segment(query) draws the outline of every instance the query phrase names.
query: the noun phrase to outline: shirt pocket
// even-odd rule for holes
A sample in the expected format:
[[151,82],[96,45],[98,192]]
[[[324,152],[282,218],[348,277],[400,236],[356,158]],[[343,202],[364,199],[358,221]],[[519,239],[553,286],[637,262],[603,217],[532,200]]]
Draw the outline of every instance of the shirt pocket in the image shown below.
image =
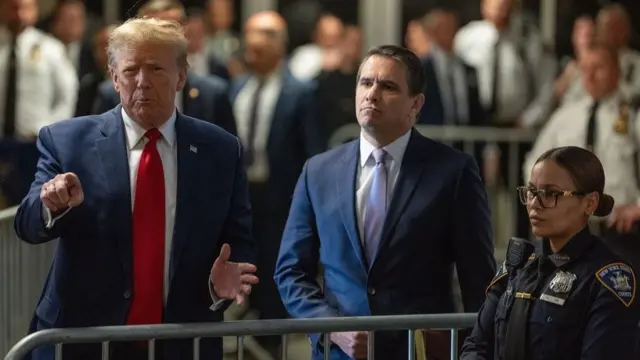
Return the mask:
[[555,357],[564,354],[570,354],[576,352],[576,346],[580,347],[581,342],[580,337],[581,327],[583,316],[576,307],[571,305],[568,301],[562,306],[544,301],[538,300],[532,311],[530,319],[530,334],[541,334],[542,338],[541,344],[535,344],[542,347],[541,355],[543,359]]

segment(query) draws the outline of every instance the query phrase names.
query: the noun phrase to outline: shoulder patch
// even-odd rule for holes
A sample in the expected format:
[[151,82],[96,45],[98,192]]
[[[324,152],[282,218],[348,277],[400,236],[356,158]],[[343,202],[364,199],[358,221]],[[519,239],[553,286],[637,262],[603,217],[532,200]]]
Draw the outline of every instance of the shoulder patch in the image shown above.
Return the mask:
[[506,265],[506,261],[504,261],[498,268],[498,269],[496,274],[487,287],[485,291],[485,295],[488,295],[489,291],[491,288],[493,286],[502,279],[506,277],[508,273]]
[[620,262],[616,262],[607,265],[598,270],[595,275],[598,280],[604,287],[610,291],[627,307],[631,305],[635,298],[636,286],[636,280],[635,275],[631,267],[626,264]]

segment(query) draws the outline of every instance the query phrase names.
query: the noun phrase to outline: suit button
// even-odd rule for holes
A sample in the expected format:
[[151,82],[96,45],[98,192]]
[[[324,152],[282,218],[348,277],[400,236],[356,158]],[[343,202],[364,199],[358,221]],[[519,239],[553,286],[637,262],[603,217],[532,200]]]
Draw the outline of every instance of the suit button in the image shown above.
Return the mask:
[[373,296],[374,295],[376,294],[376,289],[372,287],[369,287],[367,290],[368,294]]
[[125,299],[129,299],[131,296],[131,291],[127,290],[126,290],[123,295]]

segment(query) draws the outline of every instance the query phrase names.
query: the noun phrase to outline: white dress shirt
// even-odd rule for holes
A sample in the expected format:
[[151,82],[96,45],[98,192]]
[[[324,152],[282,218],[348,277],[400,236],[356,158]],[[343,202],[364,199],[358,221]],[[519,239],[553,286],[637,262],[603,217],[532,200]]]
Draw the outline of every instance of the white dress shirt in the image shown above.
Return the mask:
[[[594,152],[602,162],[606,177],[605,192],[613,197],[617,205],[622,205],[634,203],[640,199],[640,189],[638,189],[635,173],[636,164],[634,154],[639,150],[640,130],[640,120],[634,112],[630,111],[628,121],[628,134],[617,133],[614,129],[614,125],[620,116],[620,105],[625,96],[618,92],[601,101],[596,113],[596,136],[594,146]],[[556,147],[565,146],[574,146],[585,147],[590,110],[595,100],[589,97],[574,102],[562,105],[552,116],[549,121],[543,128],[525,161],[523,168],[524,179],[528,181],[532,169],[538,157],[546,151]]]
[[80,71],[81,59],[82,42],[78,41],[65,45],[65,49],[67,57],[74,67],[76,71]]
[[[17,50],[18,74],[15,137],[23,139],[30,139],[37,135],[42,127],[73,117],[75,111],[78,85],[77,73],[66,55],[64,46],[61,42],[39,30],[31,27],[24,30],[17,38]],[[6,28],[0,27],[0,135],[3,128],[6,91],[7,72],[12,36]]]
[[[433,46],[430,52],[434,61],[435,69],[440,95],[443,103],[445,118],[445,124],[454,125],[468,124],[469,120],[468,91],[466,73],[463,65],[458,57],[452,54],[447,54],[437,46]],[[455,100],[455,110],[454,107],[454,98]],[[454,88],[451,88],[452,83]]]
[[315,44],[307,44],[299,47],[294,50],[290,58],[288,65],[292,75],[297,79],[303,81],[307,81],[312,80],[321,73],[323,64],[324,50],[319,46]]
[[[528,111],[530,106],[536,106],[539,96],[543,96],[543,89],[549,89],[555,80],[556,70],[556,65],[552,58],[546,55],[544,49],[541,38],[536,31],[531,31],[527,38],[523,38],[516,25],[501,34],[490,22],[482,20],[472,22],[461,28],[455,38],[454,47],[456,52],[463,60],[477,69],[480,101],[488,109],[491,104],[493,87],[494,47],[499,38],[501,42],[499,52],[500,59],[498,81],[498,121],[512,121],[522,117],[524,122],[528,125],[533,126],[546,119],[539,118],[539,111]],[[528,78],[534,82],[535,94],[529,94],[529,86],[526,82]],[[524,45],[523,52],[527,62],[524,62],[518,48]],[[527,63],[532,69],[532,75],[527,74]]]
[[[365,210],[366,202],[370,191],[374,176],[374,169],[376,164],[372,154],[376,147],[365,139],[361,132],[360,139],[360,165],[357,170],[356,207],[357,221],[359,232],[361,235],[361,242],[363,242]],[[400,171],[402,162],[411,134],[411,129],[403,135],[383,148],[389,154],[385,163],[387,171],[387,204],[390,204]]]
[[[276,106],[282,90],[282,76],[278,71],[266,77],[258,107],[253,150],[254,150],[254,160],[251,166],[247,167],[247,177],[250,182],[265,182],[269,177],[269,166],[267,152],[267,146]],[[236,119],[238,135],[244,145],[245,150],[247,146],[250,127],[252,105],[258,86],[258,79],[253,75],[238,94],[233,105],[234,114]]]
[[189,71],[191,71],[196,74],[202,76],[210,76],[207,54],[203,51],[200,52],[192,53],[188,54]]

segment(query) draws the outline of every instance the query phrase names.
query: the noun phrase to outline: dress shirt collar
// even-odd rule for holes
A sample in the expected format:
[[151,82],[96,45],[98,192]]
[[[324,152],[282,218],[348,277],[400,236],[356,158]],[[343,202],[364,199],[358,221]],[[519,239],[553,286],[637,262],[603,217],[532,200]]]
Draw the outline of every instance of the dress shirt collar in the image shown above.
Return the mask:
[[[404,134],[383,148],[395,162],[401,163],[403,157],[410,139],[411,133],[411,129]],[[377,148],[367,140],[361,131],[360,138],[360,164],[363,168],[375,149]]]
[[[145,134],[146,130],[133,120],[126,112],[124,108],[121,108],[121,112],[125,128],[129,149],[132,150],[139,142]],[[176,140],[175,124],[177,113],[175,109],[169,120],[162,125],[159,129],[163,137],[172,148],[174,147]]]

